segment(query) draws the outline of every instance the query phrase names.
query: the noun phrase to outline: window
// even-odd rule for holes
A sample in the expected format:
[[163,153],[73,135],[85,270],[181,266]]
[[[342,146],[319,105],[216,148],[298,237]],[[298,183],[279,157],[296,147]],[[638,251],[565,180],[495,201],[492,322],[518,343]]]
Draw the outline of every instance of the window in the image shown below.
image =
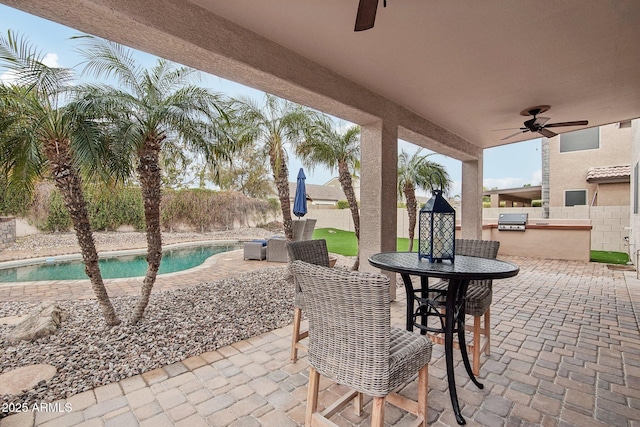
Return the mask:
[[566,190],[565,193],[565,206],[586,205],[587,190]]
[[599,127],[580,130],[560,135],[560,151],[561,153],[586,150],[599,148]]

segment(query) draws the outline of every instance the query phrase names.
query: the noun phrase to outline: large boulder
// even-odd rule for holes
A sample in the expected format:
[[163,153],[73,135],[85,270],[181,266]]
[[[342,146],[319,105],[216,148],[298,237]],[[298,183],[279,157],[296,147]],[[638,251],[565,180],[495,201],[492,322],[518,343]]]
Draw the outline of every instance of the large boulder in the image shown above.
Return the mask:
[[16,325],[14,329],[8,334],[6,340],[10,343],[16,343],[23,340],[32,341],[47,336],[56,332],[63,319],[63,312],[55,302],[51,301],[46,301],[41,303],[38,307],[31,312],[29,316],[20,323]]

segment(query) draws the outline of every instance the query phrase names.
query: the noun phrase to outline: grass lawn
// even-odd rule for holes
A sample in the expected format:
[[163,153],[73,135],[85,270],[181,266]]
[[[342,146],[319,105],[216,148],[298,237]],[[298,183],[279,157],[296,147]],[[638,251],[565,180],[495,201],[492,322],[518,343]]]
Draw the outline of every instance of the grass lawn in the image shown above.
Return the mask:
[[[316,239],[325,239],[327,243],[328,251],[346,256],[357,256],[357,241],[354,232],[350,232],[338,229],[329,228],[314,229],[313,238]],[[397,251],[408,251],[409,240],[408,238],[397,238]],[[414,239],[414,251],[417,251],[418,241]]]
[[596,251],[592,250],[590,254],[590,262],[598,262],[612,264],[625,264],[629,261],[629,257],[627,253],[618,252],[600,251]]

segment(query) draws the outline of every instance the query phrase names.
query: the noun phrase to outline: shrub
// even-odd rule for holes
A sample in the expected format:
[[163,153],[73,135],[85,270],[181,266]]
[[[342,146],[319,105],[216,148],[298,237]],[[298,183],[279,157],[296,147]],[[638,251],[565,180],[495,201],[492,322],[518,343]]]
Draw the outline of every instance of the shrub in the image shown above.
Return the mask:
[[347,200],[338,200],[336,204],[337,209],[347,209],[349,208],[349,204]]
[[219,229],[233,229],[236,224],[247,225],[249,219],[260,217],[266,218],[268,212],[273,212],[274,204],[268,201],[249,198],[236,191],[223,191],[219,192],[208,190],[190,189],[188,190],[166,190],[163,195],[161,210],[161,222],[163,229],[172,230],[184,225],[203,232]]
[[[173,230],[184,226],[203,232],[221,229],[229,229],[238,224],[245,227],[251,219],[262,219],[262,224],[279,209],[278,199],[263,200],[249,198],[238,192],[228,191],[219,192],[199,189],[187,190],[165,190],[162,195],[161,212],[161,224],[164,230]],[[122,226],[133,226],[136,230],[143,231],[145,227],[143,202],[140,187],[105,188],[100,186],[88,186],[85,191],[90,223],[93,230],[113,231]],[[71,230],[72,224],[71,220],[60,194],[51,183],[45,182],[36,187],[34,202],[30,210],[30,217],[39,229],[50,232]]]
[[86,192],[90,221],[92,229],[112,231],[122,226],[131,225],[137,230],[144,230],[145,226],[144,217],[144,211],[141,190],[137,187],[130,187],[118,188],[117,190],[94,187]]
[[45,224],[45,231],[55,232],[62,231],[68,231],[72,226],[72,221],[67,209],[63,201],[61,194],[57,190],[51,192],[47,208],[48,213],[47,214]]

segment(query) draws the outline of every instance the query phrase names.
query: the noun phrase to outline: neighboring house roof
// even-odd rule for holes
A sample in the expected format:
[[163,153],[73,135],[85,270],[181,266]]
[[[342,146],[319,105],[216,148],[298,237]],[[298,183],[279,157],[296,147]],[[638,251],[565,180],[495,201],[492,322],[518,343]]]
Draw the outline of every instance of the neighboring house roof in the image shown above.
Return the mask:
[[590,183],[617,183],[630,182],[631,170],[631,165],[617,165],[619,166],[597,167],[589,168],[587,172],[586,181]]
[[[335,203],[340,200],[345,200],[346,198],[343,191],[339,188],[330,186],[311,184],[307,184],[305,185],[307,196],[317,203],[326,202],[331,202]],[[289,182],[289,191],[291,200],[295,197],[296,186],[296,182]]]

